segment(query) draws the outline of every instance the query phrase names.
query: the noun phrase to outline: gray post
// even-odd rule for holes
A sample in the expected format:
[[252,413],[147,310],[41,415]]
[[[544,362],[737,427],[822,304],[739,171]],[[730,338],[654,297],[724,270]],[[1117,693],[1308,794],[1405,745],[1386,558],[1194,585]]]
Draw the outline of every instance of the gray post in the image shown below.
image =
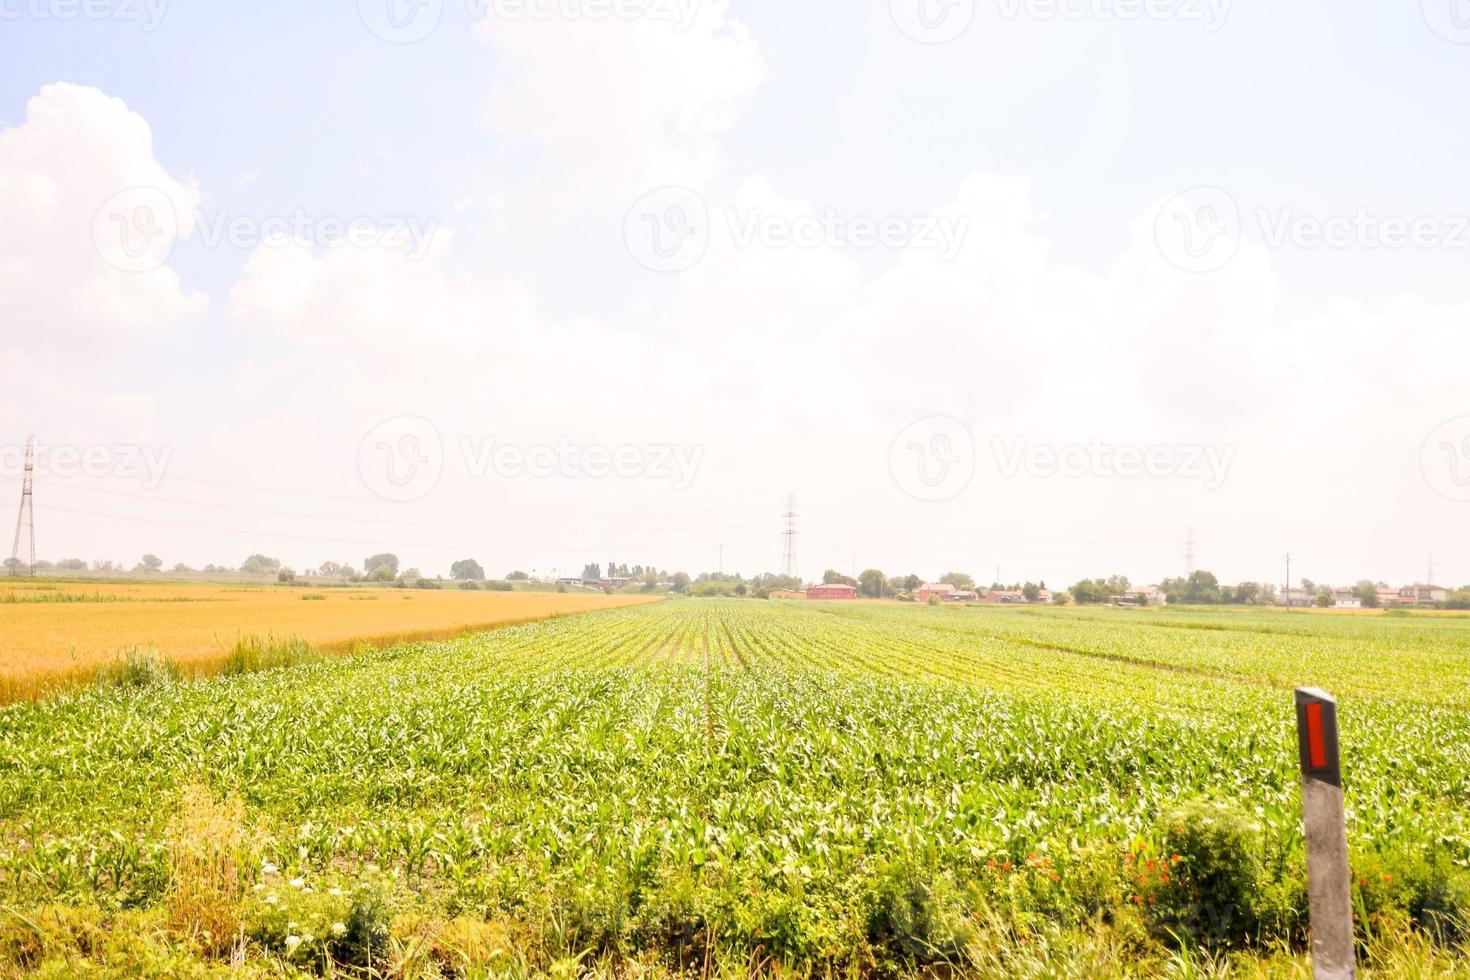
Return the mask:
[[1295,693],[1301,769],[1304,824],[1307,852],[1311,949],[1315,980],[1352,980],[1355,976],[1354,938],[1344,805],[1339,754],[1336,702],[1332,696],[1317,688],[1298,688]]

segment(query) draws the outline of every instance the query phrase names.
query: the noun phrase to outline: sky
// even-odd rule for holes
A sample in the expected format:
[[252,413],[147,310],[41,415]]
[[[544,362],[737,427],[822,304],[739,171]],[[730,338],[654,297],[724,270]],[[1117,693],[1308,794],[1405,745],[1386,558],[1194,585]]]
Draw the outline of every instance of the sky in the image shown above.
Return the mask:
[[18,501],[26,436],[39,444],[34,496],[39,557],[232,565],[259,551],[301,570],[390,550],[430,575],[472,556],[491,572],[578,573],[587,561],[750,574],[781,569],[786,495],[796,494],[799,573],[864,570],[1064,584],[1116,572],[1145,583],[1205,567],[1226,580],[1294,580],[1470,583],[1470,362],[1469,5],[1462,0],[1272,4],[1242,0],[351,0],[227,5],[171,0],[0,0],[0,521]]

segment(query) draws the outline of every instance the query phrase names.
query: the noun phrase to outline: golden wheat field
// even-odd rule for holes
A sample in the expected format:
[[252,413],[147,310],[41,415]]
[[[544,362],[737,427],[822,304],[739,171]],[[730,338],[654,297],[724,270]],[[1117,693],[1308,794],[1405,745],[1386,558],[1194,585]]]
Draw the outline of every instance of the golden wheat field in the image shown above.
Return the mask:
[[507,592],[381,588],[292,588],[249,584],[0,582],[0,703],[32,697],[61,682],[86,678],[132,649],[152,651],[190,673],[208,674],[244,640],[292,638],[325,652],[344,651],[357,644],[443,637],[571,613],[653,601],[656,597],[583,593]]

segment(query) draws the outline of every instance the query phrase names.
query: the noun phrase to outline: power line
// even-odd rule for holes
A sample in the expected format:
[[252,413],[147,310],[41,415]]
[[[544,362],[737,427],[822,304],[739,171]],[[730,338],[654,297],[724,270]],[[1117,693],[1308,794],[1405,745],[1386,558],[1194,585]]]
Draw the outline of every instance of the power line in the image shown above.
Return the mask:
[[[712,545],[707,544],[649,548],[639,545],[625,547],[621,545],[603,543],[570,547],[524,547],[506,546],[500,547],[478,544],[460,544],[448,545],[385,539],[374,540],[342,538],[319,535],[296,534],[285,532],[156,519],[67,508],[48,504],[47,511],[71,515],[146,524],[192,530],[213,531],[274,539],[372,547],[389,547],[462,552],[468,547],[481,551],[522,552],[528,550],[581,554],[595,548],[628,551],[684,552],[707,551]],[[736,547],[749,547],[751,542],[739,542]]]

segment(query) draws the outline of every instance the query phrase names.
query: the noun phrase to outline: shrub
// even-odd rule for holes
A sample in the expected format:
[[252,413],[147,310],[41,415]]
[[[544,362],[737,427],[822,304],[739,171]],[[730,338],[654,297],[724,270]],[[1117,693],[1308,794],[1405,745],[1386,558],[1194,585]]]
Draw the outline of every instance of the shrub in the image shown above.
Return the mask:
[[1416,846],[1407,846],[1388,854],[1353,855],[1352,866],[1357,904],[1371,922],[1397,910],[1406,911],[1412,922],[1442,944],[1451,945],[1470,939],[1470,872],[1455,863],[1450,853],[1426,843]]
[[381,970],[386,966],[393,910],[391,884],[376,874],[351,885],[326,887],[326,882],[309,881],[304,875],[288,878],[269,863],[263,867],[261,881],[256,886],[245,916],[245,931],[252,940],[299,965],[330,963],[366,971]]
[[1165,815],[1161,827],[1163,851],[1157,858],[1141,852],[1134,857],[1140,897],[1158,931],[1191,942],[1212,946],[1239,944],[1258,933],[1257,898],[1265,879],[1262,857],[1264,851],[1261,826],[1250,816],[1230,804],[1208,801],[1192,801]]
[[514,586],[508,581],[491,580],[484,583],[484,588],[490,591],[501,592],[509,592],[514,591]]
[[906,956],[920,962],[933,962],[958,958],[975,938],[974,922],[970,914],[972,903],[950,875],[900,867],[885,872],[876,884],[875,900],[867,924],[867,940],[877,948],[897,948]]

